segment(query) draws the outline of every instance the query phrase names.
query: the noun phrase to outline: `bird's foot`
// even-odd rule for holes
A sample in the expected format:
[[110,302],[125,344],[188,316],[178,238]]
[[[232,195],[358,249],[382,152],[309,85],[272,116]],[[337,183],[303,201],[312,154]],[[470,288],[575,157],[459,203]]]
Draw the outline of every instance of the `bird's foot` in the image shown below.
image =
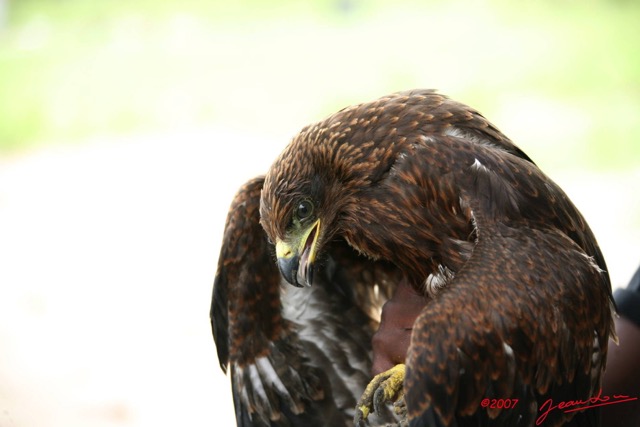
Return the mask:
[[404,402],[404,393],[403,386],[405,374],[405,364],[398,364],[392,368],[375,376],[366,388],[356,407],[356,413],[354,423],[356,427],[364,426],[367,419],[370,413],[374,412],[378,414],[382,414],[384,405],[390,403],[394,403],[394,412],[401,417],[400,427],[406,419],[406,406]]

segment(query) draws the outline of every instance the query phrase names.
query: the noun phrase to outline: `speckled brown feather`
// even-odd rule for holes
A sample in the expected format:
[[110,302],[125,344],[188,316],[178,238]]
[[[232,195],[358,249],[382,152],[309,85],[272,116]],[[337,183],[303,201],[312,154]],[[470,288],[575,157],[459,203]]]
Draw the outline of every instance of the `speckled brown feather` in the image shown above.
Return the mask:
[[[266,175],[260,206],[261,222],[270,239],[285,239],[290,230],[293,210],[300,198],[312,199],[323,225],[318,241],[320,251],[338,237],[364,256],[396,265],[418,291],[424,292],[427,278],[444,268],[456,274],[426,307],[414,326],[405,388],[412,425],[487,425],[531,425],[538,406],[547,398],[566,400],[583,398],[597,389],[606,358],[607,339],[613,331],[611,291],[604,259],[586,222],[564,193],[517,147],[476,111],[429,90],[397,93],[369,103],[346,108],[319,123],[304,128],[288,146]],[[486,410],[478,406],[481,398],[492,396],[523,399],[517,411]],[[558,414],[548,419],[549,426],[568,421],[581,425],[597,425],[596,410],[571,415]]]
[[[428,135],[459,134],[474,141],[479,145],[490,145],[528,160],[527,156],[476,111],[429,90],[397,93],[372,102],[344,109],[322,122],[304,128],[278,159],[267,176],[265,187],[272,191],[265,191],[261,209],[262,222],[271,238],[282,238],[291,215],[293,201],[302,194],[309,194],[313,188],[319,188],[317,204],[323,204],[324,216],[332,221],[339,211],[346,221],[339,220],[331,232],[342,235],[341,224],[357,221],[361,216],[375,224],[377,216],[390,218],[391,213],[378,214],[387,204],[394,203],[392,191],[405,191],[404,185],[416,184],[415,179],[420,177],[419,168],[436,165],[443,174],[452,172],[444,169],[450,160],[439,158],[436,146],[432,158],[427,152],[426,162],[418,163],[415,170],[402,170],[397,189],[380,188],[380,195],[375,195],[357,206],[346,206],[348,199],[363,197],[361,190],[374,186],[398,170],[394,166],[401,156],[413,156],[418,136]],[[409,239],[402,249],[404,253],[425,255],[429,251],[446,252],[447,262],[460,266],[466,241],[474,240],[468,235],[473,232],[468,220],[456,206],[454,188],[441,188],[448,185],[444,180],[417,183],[421,189],[428,185],[433,198],[429,203],[438,203],[437,197],[453,203],[444,210],[433,211],[433,217],[422,221],[426,227],[403,220],[404,214],[395,215],[398,231],[411,238],[405,228],[410,227],[433,232],[425,239],[419,239],[425,244],[439,244],[439,248],[416,248]],[[368,255],[380,253],[380,258],[387,259],[399,249],[390,241],[358,242],[345,226],[345,237],[353,247]],[[441,260],[436,255],[426,267],[414,257],[408,258],[403,266],[408,269],[419,269],[414,276],[423,277],[434,269]],[[442,224],[457,229],[441,243],[436,236],[445,234],[434,229]],[[287,176],[276,183],[271,182],[272,176]],[[367,244],[375,244],[376,248],[359,247]],[[408,194],[408,199],[420,196]],[[374,229],[368,235],[378,235]],[[408,200],[409,205],[416,200]]]
[[[266,238],[259,225],[252,219],[258,216],[257,210],[263,179],[257,178],[244,185],[238,192],[231,205],[225,226],[224,245],[221,252],[219,268],[216,277],[216,282],[227,281],[230,276],[239,281],[251,282],[252,287],[232,286],[214,286],[214,292],[225,293],[224,297],[213,298],[219,305],[216,310],[212,306],[212,316],[224,316],[226,320],[212,323],[215,340],[221,344],[217,347],[221,366],[225,372],[229,357],[242,364],[265,353],[268,347],[268,342],[274,341],[280,336],[284,324],[279,301],[279,274],[270,254]],[[261,332],[254,334],[252,340],[243,339],[243,333],[256,328]],[[245,269],[243,258],[253,259],[255,263],[250,270]],[[230,318],[225,317],[228,311],[239,314]],[[224,345],[229,338],[234,339],[229,343],[227,352]]]

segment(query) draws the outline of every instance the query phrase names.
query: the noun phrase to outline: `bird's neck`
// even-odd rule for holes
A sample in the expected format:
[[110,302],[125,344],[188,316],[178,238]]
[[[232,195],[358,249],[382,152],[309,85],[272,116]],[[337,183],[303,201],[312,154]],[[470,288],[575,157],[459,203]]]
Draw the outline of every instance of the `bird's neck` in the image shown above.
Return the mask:
[[470,223],[467,227],[440,229],[439,235],[433,232],[439,228],[423,224],[409,225],[395,219],[396,217],[388,208],[378,207],[375,212],[360,212],[343,231],[345,239],[351,247],[371,259],[391,262],[401,269],[411,284],[417,289],[425,289],[431,284],[437,286],[460,269],[470,257],[475,244],[473,240],[473,227]]

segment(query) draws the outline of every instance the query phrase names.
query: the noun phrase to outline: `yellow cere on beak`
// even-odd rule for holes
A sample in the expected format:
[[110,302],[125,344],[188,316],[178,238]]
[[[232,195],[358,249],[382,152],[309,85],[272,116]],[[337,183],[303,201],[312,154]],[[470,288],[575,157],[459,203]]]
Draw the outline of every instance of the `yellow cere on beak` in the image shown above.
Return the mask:
[[313,265],[316,258],[318,237],[320,233],[320,220],[318,219],[298,236],[291,236],[291,242],[279,240],[276,243],[276,255],[278,259],[278,265],[282,275],[289,283],[295,286],[311,286],[313,279]]
[[278,240],[276,244],[276,255],[278,259],[283,258],[291,258],[293,255],[290,246],[284,241]]

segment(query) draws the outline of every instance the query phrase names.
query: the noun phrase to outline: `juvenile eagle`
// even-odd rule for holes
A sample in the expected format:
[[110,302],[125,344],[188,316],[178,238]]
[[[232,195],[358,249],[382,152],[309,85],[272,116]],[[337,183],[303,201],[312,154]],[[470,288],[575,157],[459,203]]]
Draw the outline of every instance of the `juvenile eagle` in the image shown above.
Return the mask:
[[[396,401],[406,426],[533,426],[548,402],[585,400],[599,392],[609,336],[614,336],[611,288],[604,258],[587,223],[563,191],[534,164],[531,159],[478,112],[432,91],[415,89],[346,108],[299,131],[265,175],[240,188],[229,211],[214,284],[211,318],[220,367],[230,371],[238,426],[342,426],[382,422],[394,416],[386,403]],[[400,298],[400,310],[388,311],[384,323],[407,322],[407,344],[398,348],[402,359],[372,380],[372,338],[378,329],[382,304],[403,288],[421,299],[417,307]],[[550,411],[542,421],[547,426],[599,426],[597,408],[580,411]],[[485,407],[486,399],[518,399],[511,408]]]

